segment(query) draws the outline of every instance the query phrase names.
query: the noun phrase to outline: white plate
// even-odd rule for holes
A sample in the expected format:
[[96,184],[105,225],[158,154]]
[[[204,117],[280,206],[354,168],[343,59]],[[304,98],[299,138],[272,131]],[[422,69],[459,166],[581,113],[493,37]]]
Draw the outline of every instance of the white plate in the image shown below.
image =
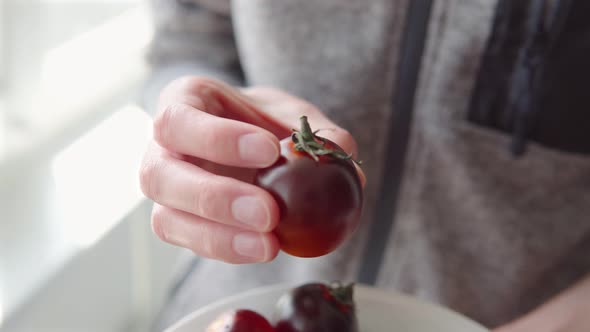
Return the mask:
[[[444,308],[417,300],[397,293],[364,286],[356,284],[354,296],[357,306],[357,313],[359,321],[360,332],[463,332],[489,332],[485,328],[463,316]],[[279,297],[296,285],[289,285],[281,284],[256,289],[221,300],[194,312],[181,320],[164,332],[202,332],[219,314],[232,309],[252,309],[270,319],[275,304]]]

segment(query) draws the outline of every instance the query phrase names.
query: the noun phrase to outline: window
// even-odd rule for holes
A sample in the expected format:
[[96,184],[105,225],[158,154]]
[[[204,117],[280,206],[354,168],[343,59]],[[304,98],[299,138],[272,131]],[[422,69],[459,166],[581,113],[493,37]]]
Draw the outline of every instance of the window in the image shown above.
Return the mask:
[[[132,102],[147,73],[144,54],[151,35],[150,22],[142,0],[0,0],[0,325],[25,303],[53,275],[58,273],[67,260],[91,246],[112,227],[141,199],[134,168],[140,158],[149,133],[150,119]],[[83,210],[96,211],[84,226],[77,222]]]
[[[126,97],[138,82],[145,68],[142,58],[143,48],[150,39],[149,23],[139,0],[3,0],[0,12],[0,31],[3,31],[0,52],[0,75],[4,83],[0,92],[0,159],[6,158],[52,136],[74,131],[79,134],[81,124],[102,113],[109,112],[114,101]],[[72,140],[71,135],[61,140]]]

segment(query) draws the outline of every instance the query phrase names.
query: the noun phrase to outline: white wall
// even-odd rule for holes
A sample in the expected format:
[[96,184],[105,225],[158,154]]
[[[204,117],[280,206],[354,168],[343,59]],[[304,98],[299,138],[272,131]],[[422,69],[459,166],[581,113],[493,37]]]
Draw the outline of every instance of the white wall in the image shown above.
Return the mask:
[[[145,46],[150,38],[150,25],[143,8],[133,6],[144,0],[82,1],[0,0],[0,36],[4,28],[4,50],[0,42],[0,74],[5,69],[7,90],[0,94],[0,332],[78,331],[144,331],[164,296],[180,251],[162,243],[153,236],[149,224],[150,204],[141,198],[136,181],[138,165],[149,133],[142,127],[151,125],[151,121],[136,116],[139,111],[127,110],[129,102],[147,73],[143,59]],[[2,105],[14,116],[2,127]],[[83,240],[87,234],[96,235],[98,242]],[[117,47],[116,53],[94,52]],[[102,237],[102,232],[113,225],[117,225]],[[64,151],[60,168],[55,165]],[[44,107],[32,107],[31,102],[39,103]],[[104,125],[96,124],[108,117]]]
[[139,206],[127,219],[112,230],[98,243],[73,259],[14,315],[8,318],[0,332],[89,332],[146,331],[150,323],[162,302],[170,285],[172,274],[178,262],[179,250],[162,243],[152,235],[149,223],[151,204],[146,201]]
[[4,38],[4,25],[5,21],[4,14],[4,1],[0,1],[0,93],[1,91],[3,86],[5,67],[4,59],[6,50],[5,47]]

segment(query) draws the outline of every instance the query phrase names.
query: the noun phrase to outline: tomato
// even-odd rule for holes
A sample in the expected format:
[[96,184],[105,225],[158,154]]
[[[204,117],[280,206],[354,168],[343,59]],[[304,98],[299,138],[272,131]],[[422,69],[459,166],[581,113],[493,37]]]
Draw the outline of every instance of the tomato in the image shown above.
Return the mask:
[[275,332],[358,332],[358,325],[353,298],[353,285],[343,286],[338,285],[334,287],[319,283],[309,283],[296,288],[281,297],[277,304],[275,315]]
[[284,252],[298,257],[317,257],[332,252],[352,234],[359,224],[363,198],[360,179],[352,160],[337,144],[316,135],[311,129],[305,117],[301,117],[301,131],[294,131],[292,137],[281,140],[281,156],[275,164],[267,168],[259,170],[254,183],[272,193],[280,208],[280,222],[274,231]]
[[274,332],[275,330],[265,317],[252,310],[240,309],[227,312],[221,315],[216,319],[207,327],[206,332]]

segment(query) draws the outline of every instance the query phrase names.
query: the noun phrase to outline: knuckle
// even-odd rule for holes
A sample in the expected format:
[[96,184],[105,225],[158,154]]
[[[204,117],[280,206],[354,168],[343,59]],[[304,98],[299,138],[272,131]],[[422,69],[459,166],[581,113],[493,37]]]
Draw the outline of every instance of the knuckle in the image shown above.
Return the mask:
[[150,187],[153,175],[154,170],[153,169],[153,163],[149,161],[143,161],[143,162],[140,167],[139,172],[139,177],[140,187],[142,191],[145,195],[149,197]]
[[197,108],[205,108],[204,102],[201,99],[202,96],[207,94],[207,92],[213,89],[220,84],[220,83],[210,78],[195,76],[185,76],[175,80],[170,83],[160,92],[158,104],[161,108],[168,103],[176,101],[185,101]]
[[218,256],[219,255],[217,246],[215,244],[215,240],[211,237],[203,237],[202,239],[200,248],[201,254],[207,257],[214,258]]
[[162,146],[167,147],[171,144],[173,134],[176,130],[176,127],[183,122],[180,118],[188,108],[187,105],[180,103],[174,103],[166,106],[155,118],[153,124],[153,135],[155,140]]
[[152,212],[151,223],[152,231],[157,235],[160,240],[167,242],[167,238],[166,238],[164,230],[165,222],[168,217],[167,209],[159,205],[154,205]]
[[158,114],[154,120],[153,125],[153,131],[154,139],[161,144],[165,144],[168,140],[168,135],[172,117],[175,112],[177,108],[177,104],[172,104],[166,106],[161,113]]
[[140,181],[140,186],[143,193],[149,198],[154,200],[157,198],[158,194],[157,178],[158,178],[157,174],[160,168],[160,163],[153,160],[148,161],[144,161],[141,166],[139,173]]
[[209,181],[204,181],[199,184],[194,192],[192,199],[191,198],[194,213],[199,216],[209,219],[212,215],[211,211],[215,204],[216,200],[220,197],[219,193],[215,190],[215,186]]
[[199,95],[208,90],[213,89],[217,87],[219,83],[214,79],[204,76],[185,76],[178,79],[176,83],[176,87],[180,92],[191,95]]
[[214,235],[204,229],[200,229],[202,230],[197,231],[194,240],[190,246],[190,250],[196,255],[208,258],[216,259],[220,259],[219,247],[216,243],[216,239]]
[[248,90],[255,94],[260,94],[272,96],[285,97],[292,97],[288,93],[283,90],[274,87],[268,86],[259,86],[250,88]]
[[[205,123],[201,124],[204,129],[199,146],[203,147],[203,152],[208,156],[217,155],[221,155],[228,151],[232,151],[231,147],[235,144],[233,139],[235,131],[230,127],[221,125],[222,120],[218,121],[208,121],[209,124],[215,124],[215,126],[210,126]],[[213,130],[213,128],[217,128],[217,130]],[[211,129],[206,129],[208,127]]]

